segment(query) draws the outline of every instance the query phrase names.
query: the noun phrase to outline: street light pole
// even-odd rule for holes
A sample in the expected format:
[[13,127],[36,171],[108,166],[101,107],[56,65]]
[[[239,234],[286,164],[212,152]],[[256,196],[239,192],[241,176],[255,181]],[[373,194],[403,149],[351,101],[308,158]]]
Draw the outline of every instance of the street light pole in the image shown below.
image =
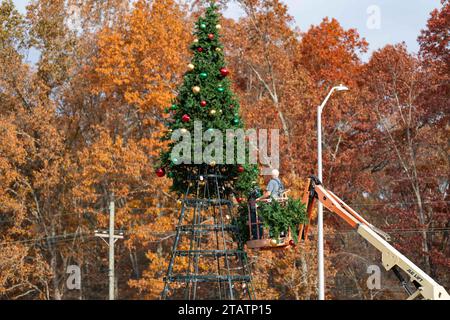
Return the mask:
[[[323,225],[323,207],[322,203],[318,200],[318,278],[319,296],[319,300],[325,300],[324,291],[325,286],[324,281],[324,262]],[[317,117],[318,129],[318,177],[319,181],[322,181],[322,133],[321,116],[321,112],[323,107],[319,107],[318,118]]]
[[[323,207],[322,203],[318,200],[318,282],[319,300],[325,300],[325,289],[324,254],[324,241],[323,218]],[[333,87],[323,102],[318,108],[317,119],[317,126],[318,148],[318,178],[321,183],[323,178],[322,171],[322,122],[321,118],[323,109],[330,98],[334,91],[346,91],[349,89],[342,85],[335,87]]]

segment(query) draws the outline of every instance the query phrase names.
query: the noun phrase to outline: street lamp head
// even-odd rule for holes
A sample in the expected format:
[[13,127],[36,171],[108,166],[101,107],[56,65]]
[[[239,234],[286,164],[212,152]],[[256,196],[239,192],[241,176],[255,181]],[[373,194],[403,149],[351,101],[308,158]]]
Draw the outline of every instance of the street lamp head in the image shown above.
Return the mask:
[[336,89],[338,91],[348,91],[349,89],[349,88],[341,84],[342,85],[337,86]]
[[341,84],[341,85],[333,87],[330,91],[328,95],[323,102],[318,108],[318,113],[320,117],[320,113],[321,115],[323,109],[333,93],[333,92],[338,91],[348,91],[349,89],[349,88]]

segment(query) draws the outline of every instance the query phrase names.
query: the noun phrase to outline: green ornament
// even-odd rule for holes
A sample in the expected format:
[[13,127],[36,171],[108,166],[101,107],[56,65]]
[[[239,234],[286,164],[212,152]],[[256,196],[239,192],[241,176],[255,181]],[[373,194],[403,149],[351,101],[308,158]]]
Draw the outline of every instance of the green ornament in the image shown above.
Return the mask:
[[205,79],[207,78],[208,74],[206,72],[202,72],[200,75],[200,78]]
[[177,108],[177,104],[176,106],[175,104],[171,106],[171,110],[177,110],[178,106]]
[[174,173],[173,172],[169,172],[168,175],[169,178],[174,178]]
[[222,93],[226,90],[222,87],[219,87],[217,90],[221,93]]
[[206,29],[206,27],[207,27],[205,23],[201,23],[200,26],[201,29]]
[[172,161],[173,164],[177,165],[179,161],[177,158],[173,158]]
[[240,119],[234,119],[233,122],[235,125],[238,125],[240,121],[238,120]]
[[165,108],[164,111],[165,113],[169,113],[169,108]]

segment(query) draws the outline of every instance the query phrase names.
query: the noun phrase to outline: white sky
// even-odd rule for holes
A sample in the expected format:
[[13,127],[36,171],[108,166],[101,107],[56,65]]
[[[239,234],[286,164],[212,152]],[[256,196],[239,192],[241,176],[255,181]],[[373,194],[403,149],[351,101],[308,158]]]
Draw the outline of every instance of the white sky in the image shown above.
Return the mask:
[[[295,19],[295,23],[302,31],[306,31],[312,25],[320,24],[323,18],[327,16],[336,18],[344,28],[356,28],[359,32],[361,36],[366,38],[370,46],[370,52],[381,48],[390,43],[393,44],[405,41],[410,51],[417,52],[418,50],[417,38],[420,34],[420,30],[426,28],[426,23],[432,10],[440,7],[440,0],[283,0],[288,6],[289,12]],[[369,16],[367,9],[372,6],[378,6],[380,14],[380,29],[369,29],[367,23]],[[225,15],[236,18],[243,14],[236,4],[230,6]]]
[[[288,5],[290,14],[295,18],[295,23],[302,31],[306,31],[310,26],[319,24],[325,16],[336,18],[346,29],[351,28],[357,28],[361,36],[366,38],[370,46],[370,50],[369,54],[374,50],[378,49],[389,43],[393,44],[405,41],[410,51],[417,52],[418,48],[417,39],[421,29],[425,28],[430,12],[435,8],[440,7],[440,0],[282,0]],[[380,14],[380,29],[371,29],[366,25],[370,15],[366,11],[372,6],[378,6]],[[232,3],[224,14],[228,17],[237,18],[242,15],[242,12],[236,4]],[[25,12],[25,7],[29,0],[14,0],[14,2],[21,12]]]

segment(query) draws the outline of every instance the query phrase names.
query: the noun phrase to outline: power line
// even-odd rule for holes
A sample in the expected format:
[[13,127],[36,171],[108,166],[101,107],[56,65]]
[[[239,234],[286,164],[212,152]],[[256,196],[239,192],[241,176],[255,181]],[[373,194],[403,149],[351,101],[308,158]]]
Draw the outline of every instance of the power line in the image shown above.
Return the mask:
[[[394,204],[398,204],[402,205],[407,204],[418,204],[418,202],[391,202],[387,203],[351,203],[350,206],[389,206]],[[87,210],[81,213],[76,212],[60,214],[53,214],[48,216],[47,218],[51,218],[64,216],[68,216],[77,215],[81,216],[87,213],[106,214],[101,211],[97,211]],[[140,208],[127,208],[130,210],[147,210],[151,209],[166,210],[172,210],[176,207],[168,207],[150,206],[152,207]],[[11,222],[13,222],[17,219],[14,217],[10,217],[8,218],[4,218],[0,219],[0,224],[5,224]],[[422,202],[422,204],[443,203],[450,203],[450,201],[440,201]]]
[[[87,213],[102,214],[107,215],[103,211],[99,211],[87,210],[83,212],[82,213],[74,212],[58,214],[52,214],[45,218],[51,218],[65,216],[70,216],[77,215],[82,216]],[[152,207],[142,208],[128,208],[131,210],[147,210],[151,209],[166,210],[172,210],[176,207],[168,207],[150,206]],[[0,224],[4,224],[18,220],[14,217],[9,217],[7,218],[0,218]]]
[[[85,239],[93,238],[92,234],[93,230],[89,232],[62,234],[47,237],[27,239],[25,240],[19,240],[0,242],[0,246],[11,245],[9,244],[30,243],[51,240],[55,242],[60,242],[71,241],[77,238],[84,240]],[[450,228],[435,228],[430,230],[422,229],[401,229],[386,231],[386,233],[391,234],[397,234],[420,233],[426,232],[429,233],[437,233],[450,232]],[[326,232],[326,235],[353,234],[357,233],[353,230],[348,230],[346,231],[342,231]],[[170,232],[149,232],[149,235],[158,236],[165,236],[170,235]],[[125,235],[137,234],[139,231],[126,231]],[[317,235],[317,232],[310,232],[311,235]]]
[[[398,201],[392,202],[388,201],[390,202],[378,203],[351,203],[352,206],[371,206],[386,205],[399,204],[403,205],[412,204],[417,204],[420,202],[416,201],[407,201],[409,202]],[[425,204],[447,203],[446,204],[450,203],[450,201],[444,200],[437,200],[433,201],[424,201],[420,203]]]
[[[383,231],[389,234],[399,234],[418,233],[422,233],[424,232],[429,233],[450,232],[450,228],[440,228],[442,229],[436,228],[438,229],[425,230],[427,229],[419,229],[401,230]],[[326,235],[350,234],[357,234],[355,230],[350,230],[346,231],[342,231],[326,232],[325,231]],[[318,234],[316,232],[312,232],[309,234],[316,235]]]
[[[21,240],[8,241],[0,242],[0,246],[3,246],[12,244],[31,243],[50,240],[57,242],[71,241],[77,238],[83,239],[87,239],[93,237],[92,234],[96,230],[91,230],[93,231],[73,233],[60,234],[52,236],[36,238]],[[167,236],[171,232],[149,232],[148,235],[159,236]],[[125,235],[139,234],[139,231],[124,231]]]
[[92,235],[89,233],[70,233],[68,234],[63,234],[52,236],[37,238],[28,239],[24,240],[20,240],[8,241],[0,242],[0,246],[4,246],[14,244],[32,243],[51,240],[51,241],[58,242],[71,241],[79,237],[82,239],[82,237],[88,238]]

